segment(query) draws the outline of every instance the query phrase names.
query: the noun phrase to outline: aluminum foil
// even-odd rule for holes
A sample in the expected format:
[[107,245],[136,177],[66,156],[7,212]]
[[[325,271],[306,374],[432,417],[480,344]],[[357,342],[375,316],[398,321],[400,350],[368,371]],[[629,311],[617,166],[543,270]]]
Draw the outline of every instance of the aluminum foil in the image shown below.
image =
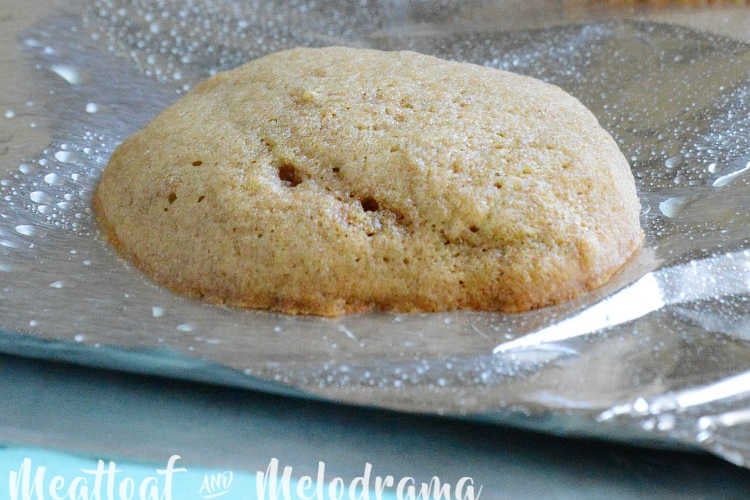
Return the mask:
[[[60,11],[50,8],[9,44],[12,77],[4,79],[0,115],[0,330],[1,351],[240,386],[354,404],[445,415],[529,427],[556,433],[709,450],[735,463],[747,466],[750,452],[750,45],[666,24],[616,20],[512,31],[502,9],[467,10],[462,2],[387,2],[355,6],[348,1],[293,2],[282,6],[262,1],[242,3],[97,0]],[[229,309],[197,303],[162,290],[116,256],[100,238],[89,205],[94,184],[114,147],[201,79],[271,51],[298,45],[334,44],[413,50],[527,74],[559,85],[586,104],[613,135],[631,162],[643,207],[642,222],[648,236],[644,250],[608,285],[575,301],[528,313],[369,314],[332,320]]]

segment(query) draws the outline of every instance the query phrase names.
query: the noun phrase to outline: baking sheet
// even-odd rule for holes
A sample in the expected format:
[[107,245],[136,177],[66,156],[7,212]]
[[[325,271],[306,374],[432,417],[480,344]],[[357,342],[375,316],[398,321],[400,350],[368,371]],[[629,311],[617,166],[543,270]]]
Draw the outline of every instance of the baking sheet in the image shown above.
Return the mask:
[[[676,26],[630,21],[594,22],[521,31],[502,31],[503,22],[462,23],[461,3],[387,2],[356,7],[347,2],[241,3],[208,2],[194,6],[158,1],[125,2],[96,0],[63,11],[52,9],[14,41],[13,62],[28,78],[7,89],[0,113],[0,304],[0,349],[7,352],[214,382],[342,402],[519,425],[558,433],[707,449],[741,466],[750,458],[750,138],[750,45]],[[520,315],[469,312],[438,314],[373,314],[332,319],[298,317],[209,306],[178,297],[150,283],[100,240],[89,206],[93,187],[113,148],[202,78],[273,50],[295,46],[334,44],[413,50],[524,73],[559,85],[585,103],[615,137],[634,168],[648,241],[643,251],[608,285],[573,302]]]

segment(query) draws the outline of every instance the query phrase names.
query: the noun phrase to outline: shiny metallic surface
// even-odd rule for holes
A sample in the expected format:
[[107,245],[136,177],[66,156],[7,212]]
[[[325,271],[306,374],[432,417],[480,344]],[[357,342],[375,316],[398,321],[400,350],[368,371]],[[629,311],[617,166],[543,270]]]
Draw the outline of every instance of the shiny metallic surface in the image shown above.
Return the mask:
[[[685,27],[631,19],[605,12],[567,12],[561,5],[534,16],[535,2],[503,9],[491,2],[385,2],[355,7],[344,1],[284,4],[207,2],[191,6],[159,0],[132,2],[95,0],[72,6],[17,4],[27,24],[3,41],[0,113],[0,330],[0,349],[7,352],[234,385],[341,402],[512,424],[562,434],[706,449],[743,466],[750,456],[750,45]],[[644,250],[608,285],[571,303],[518,315],[467,312],[419,315],[373,314],[332,320],[228,309],[193,302],[156,287],[118,257],[100,238],[89,204],[98,177],[114,147],[202,78],[268,52],[293,46],[333,44],[412,50],[528,74],[563,87],[591,109],[631,161],[643,207],[642,221],[648,237]]]

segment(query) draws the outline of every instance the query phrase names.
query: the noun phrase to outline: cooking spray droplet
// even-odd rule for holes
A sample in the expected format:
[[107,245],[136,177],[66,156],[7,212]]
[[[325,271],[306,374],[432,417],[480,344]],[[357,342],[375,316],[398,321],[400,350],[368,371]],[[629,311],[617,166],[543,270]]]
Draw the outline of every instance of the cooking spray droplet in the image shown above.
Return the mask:
[[60,289],[64,287],[64,282],[59,280],[57,281],[55,281],[49,284],[49,287],[53,288]]
[[158,306],[153,306],[152,309],[152,315],[154,318],[158,318],[163,316],[164,314],[164,310],[162,307]]
[[78,85],[83,82],[83,78],[79,70],[73,66],[61,64],[54,64],[49,69],[59,76],[72,85]]
[[657,429],[664,432],[669,431],[673,429],[675,425],[675,419],[674,415],[669,414],[665,414],[658,417],[657,425]]
[[54,202],[53,198],[50,195],[43,191],[34,191],[29,194],[31,200],[35,203],[40,204],[50,204]]
[[643,398],[637,398],[632,405],[632,409],[637,413],[644,414],[649,411],[649,405],[647,401]]
[[59,150],[54,155],[55,159],[60,162],[65,163],[75,162],[78,158],[75,152],[68,151],[64,150]]
[[188,323],[184,323],[177,326],[176,329],[181,332],[189,332],[193,331],[194,326]]
[[30,236],[34,235],[36,231],[33,225],[18,225],[16,226],[15,227],[15,231],[20,234],[26,236]]
[[667,169],[672,169],[679,165],[681,161],[681,158],[677,156],[673,156],[666,159],[664,165]]
[[700,431],[700,432],[696,434],[696,438],[694,439],[700,443],[705,443],[712,439],[712,435],[710,432],[704,431]]
[[676,217],[684,205],[685,203],[685,199],[680,197],[673,197],[675,198],[670,198],[659,203],[659,208],[663,215],[667,217],[672,218]]
[[738,170],[722,176],[717,178],[713,183],[713,187],[723,187],[729,184],[742,174],[750,170],[750,161],[744,167]]
[[82,334],[76,334],[74,337],[74,341],[80,343],[84,341],[85,340],[85,336]]
[[4,112],[4,117],[7,119],[11,119],[15,117],[16,115],[15,111],[11,109],[9,109]]
[[86,104],[85,108],[86,112],[92,114],[97,112],[99,108],[97,104],[93,102],[90,102]]
[[61,183],[61,180],[57,173],[52,173],[46,174],[43,179],[44,179],[44,182],[50,185],[57,185]]

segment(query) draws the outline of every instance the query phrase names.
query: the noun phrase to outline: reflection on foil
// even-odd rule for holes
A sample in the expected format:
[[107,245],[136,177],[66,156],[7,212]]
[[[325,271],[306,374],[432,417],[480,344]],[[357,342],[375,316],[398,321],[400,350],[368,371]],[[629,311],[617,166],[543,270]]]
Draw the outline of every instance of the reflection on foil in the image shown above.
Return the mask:
[[750,170],[750,161],[744,167],[738,170],[721,176],[714,180],[713,184],[712,182],[713,187],[722,187],[727,185],[746,172]]
[[712,298],[717,298],[750,292],[750,251],[746,250],[700,260],[648,273],[631,285],[574,316],[533,333],[498,345],[493,350],[494,354],[532,347],[538,348],[540,344],[559,341],[604,330],[613,326],[631,321],[661,309],[665,306]]
[[493,353],[497,354],[513,350],[534,347],[544,343],[564,340],[598,331],[636,319],[661,308],[665,305],[657,278],[653,273],[649,273],[641,279],[621,291],[597,304],[586,309],[581,313],[529,335],[524,336],[514,340],[500,344],[493,349]]
[[[680,416],[686,414],[690,416],[686,425],[687,429],[680,429],[678,433],[685,434],[739,466],[745,466],[749,464],[750,443],[746,440],[726,437],[726,433],[750,424],[750,407],[743,407],[750,398],[750,371],[713,383],[672,393],[661,395],[649,400],[640,397],[631,403],[617,405],[602,412],[595,418],[599,422],[615,421],[624,417],[642,421],[641,426],[653,431],[668,432],[673,431]],[[718,414],[705,414],[706,410],[710,410],[712,403],[718,403],[735,400],[740,409],[731,410]],[[695,422],[691,434],[689,421]],[[698,414],[697,422],[692,414]]]
[[[484,20],[479,30],[469,2],[447,2],[442,10],[423,0],[356,4],[339,0],[282,3],[209,1],[200,6],[160,0],[90,0],[81,14],[39,13],[37,25],[20,33],[11,58],[0,62],[6,73],[22,75],[25,85],[4,89],[0,125],[0,348],[4,351],[366,405],[520,425],[550,432],[703,447],[741,465],[750,459],[750,379],[750,177],[747,170],[750,140],[750,48],[743,43],[679,27],[651,23],[611,21],[522,31],[503,15]],[[294,46],[333,44],[412,50],[523,73],[554,83],[579,98],[611,133],[631,163],[643,207],[642,222],[647,237],[644,250],[607,285],[569,303],[517,315],[467,312],[436,314],[370,314],[333,320],[229,309],[196,303],[153,285],[119,259],[99,237],[90,207],[91,194],[103,166],[116,145],[206,76],[272,51]]]
[[750,394],[750,371],[732,377],[726,378],[712,384],[658,396],[650,400],[638,398],[633,403],[618,405],[603,412],[596,418],[600,421],[605,421],[624,414],[633,414],[640,415],[648,413],[657,414],[670,411],[681,410],[741,395]]

